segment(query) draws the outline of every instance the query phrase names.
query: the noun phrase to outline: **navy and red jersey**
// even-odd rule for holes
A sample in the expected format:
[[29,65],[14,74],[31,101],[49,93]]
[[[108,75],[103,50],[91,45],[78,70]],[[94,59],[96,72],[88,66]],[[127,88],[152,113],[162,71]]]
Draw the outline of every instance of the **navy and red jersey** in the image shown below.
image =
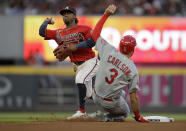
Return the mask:
[[[91,28],[87,26],[81,25],[77,25],[71,28],[65,29],[59,29],[53,30],[47,29],[45,32],[45,40],[47,40],[54,39],[58,44],[58,45],[71,43],[74,44],[78,44],[78,43],[86,40],[91,37]],[[95,57],[95,54],[92,48],[79,48],[79,49],[73,52],[72,55],[70,55],[71,62],[74,62],[85,61],[94,57]]]

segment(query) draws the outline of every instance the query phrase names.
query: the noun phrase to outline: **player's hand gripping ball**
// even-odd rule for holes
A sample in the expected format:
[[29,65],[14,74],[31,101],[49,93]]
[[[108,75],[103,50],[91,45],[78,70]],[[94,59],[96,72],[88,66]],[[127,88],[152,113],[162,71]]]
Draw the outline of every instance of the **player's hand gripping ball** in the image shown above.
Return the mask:
[[44,20],[49,22],[47,23],[53,25],[55,23],[53,18],[48,18],[48,17]]

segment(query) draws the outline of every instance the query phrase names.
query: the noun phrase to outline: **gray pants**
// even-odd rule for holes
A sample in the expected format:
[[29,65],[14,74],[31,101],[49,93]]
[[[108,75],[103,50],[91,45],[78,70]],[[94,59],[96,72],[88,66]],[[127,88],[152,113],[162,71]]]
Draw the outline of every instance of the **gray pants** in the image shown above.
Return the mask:
[[122,91],[122,95],[118,98],[116,99],[112,99],[112,101],[108,101],[104,100],[105,99],[95,94],[95,93],[94,91],[92,96],[94,101],[94,103],[95,103],[103,108],[104,110],[105,111],[111,114],[116,115],[121,115],[125,116],[125,118],[130,114],[130,110],[128,105],[125,99],[125,93],[126,92]]

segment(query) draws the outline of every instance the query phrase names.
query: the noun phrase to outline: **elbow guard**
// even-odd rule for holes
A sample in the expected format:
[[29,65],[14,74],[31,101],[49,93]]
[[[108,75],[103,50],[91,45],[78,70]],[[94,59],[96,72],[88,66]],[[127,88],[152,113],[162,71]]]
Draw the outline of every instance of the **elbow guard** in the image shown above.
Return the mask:
[[48,21],[44,21],[44,22],[41,26],[39,30],[39,34],[40,36],[45,37],[45,31],[47,27],[48,23]]
[[87,40],[89,48],[90,48],[94,47],[96,43],[95,42],[93,38],[92,37]]

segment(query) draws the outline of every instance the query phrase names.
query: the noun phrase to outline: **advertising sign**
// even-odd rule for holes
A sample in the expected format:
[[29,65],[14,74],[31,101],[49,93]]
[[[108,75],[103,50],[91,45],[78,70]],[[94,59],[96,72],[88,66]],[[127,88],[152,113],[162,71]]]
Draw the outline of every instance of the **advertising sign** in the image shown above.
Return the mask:
[[[136,62],[148,63],[152,62],[159,63],[186,63],[186,18],[168,17],[129,17],[115,16],[111,16],[105,24],[101,34],[103,38],[104,38],[112,45],[118,49],[118,47],[121,37],[125,35],[132,35],[136,38],[137,42],[137,48],[135,49],[135,53],[132,58]],[[39,28],[42,23],[47,16],[25,16],[24,25],[24,58],[28,59],[30,55],[38,51],[42,54],[47,61],[55,61],[55,58],[52,53],[53,49],[57,47],[56,42],[52,40],[46,41],[41,37],[39,35]],[[87,25],[93,28],[100,17],[96,16],[83,16],[79,17],[79,24]],[[55,24],[47,27],[50,29],[63,28],[65,27],[61,16],[52,16],[55,20]]]

